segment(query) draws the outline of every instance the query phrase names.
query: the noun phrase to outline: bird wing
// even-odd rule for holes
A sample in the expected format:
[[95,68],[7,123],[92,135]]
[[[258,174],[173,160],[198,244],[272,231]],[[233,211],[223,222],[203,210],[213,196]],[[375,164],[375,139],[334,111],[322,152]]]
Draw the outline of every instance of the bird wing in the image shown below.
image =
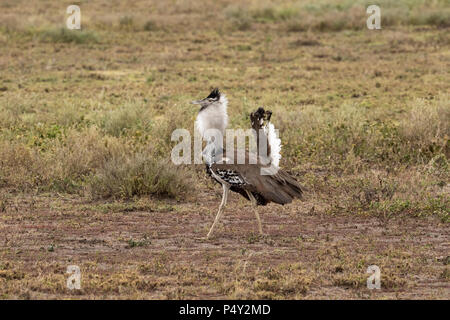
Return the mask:
[[302,188],[298,182],[290,175],[281,169],[274,170],[272,175],[263,174],[266,167],[259,161],[255,164],[249,164],[248,160],[251,156],[246,151],[246,160],[245,164],[224,163],[213,163],[210,167],[212,173],[233,187],[240,188],[250,192],[259,194],[267,200],[281,204],[291,203],[294,198],[302,199]]

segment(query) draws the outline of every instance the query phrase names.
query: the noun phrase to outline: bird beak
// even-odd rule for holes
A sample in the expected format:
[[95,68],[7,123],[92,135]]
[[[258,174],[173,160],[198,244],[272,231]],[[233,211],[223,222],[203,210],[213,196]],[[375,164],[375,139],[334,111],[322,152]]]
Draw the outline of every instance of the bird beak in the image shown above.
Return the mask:
[[196,101],[192,101],[191,104],[195,104],[196,105],[201,104],[203,100],[194,100]]

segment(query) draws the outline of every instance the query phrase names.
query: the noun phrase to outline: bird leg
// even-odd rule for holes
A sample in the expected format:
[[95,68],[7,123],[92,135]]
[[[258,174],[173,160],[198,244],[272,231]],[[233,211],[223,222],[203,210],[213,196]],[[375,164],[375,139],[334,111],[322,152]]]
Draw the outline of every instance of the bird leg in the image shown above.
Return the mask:
[[214,222],[209,231],[206,238],[207,238],[208,240],[211,235],[215,226],[218,222],[222,214],[227,202],[228,192],[230,187],[224,184],[223,185],[223,190],[222,201],[219,208],[218,212],[215,218]]
[[261,220],[259,214],[257,206],[257,202],[255,198],[251,192],[247,191],[246,191],[252,203],[253,208],[258,224],[258,230],[260,235],[263,235],[262,228]]
[[258,227],[260,236],[261,235],[263,235],[261,220],[258,212],[257,206],[255,204],[254,209],[255,215],[258,222]]

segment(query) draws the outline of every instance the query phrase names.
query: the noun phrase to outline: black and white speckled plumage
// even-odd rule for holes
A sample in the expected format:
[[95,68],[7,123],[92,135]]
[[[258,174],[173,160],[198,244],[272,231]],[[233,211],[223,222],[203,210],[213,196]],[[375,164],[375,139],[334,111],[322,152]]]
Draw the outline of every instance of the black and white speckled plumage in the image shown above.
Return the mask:
[[206,170],[208,175],[209,175],[215,180],[220,183],[225,182],[231,186],[238,187],[242,187],[246,185],[247,183],[243,177],[238,173],[232,170],[228,169],[215,169],[210,165],[206,165]]
[[[230,190],[234,192],[238,193],[248,200],[250,200],[246,190],[246,188],[250,186],[246,180],[239,173],[229,169],[223,170],[225,169],[215,169],[210,165],[206,164],[206,173],[215,181],[219,184],[222,184],[224,181],[230,185]],[[251,192],[256,200],[258,205],[266,205],[268,202],[263,196],[256,192]]]

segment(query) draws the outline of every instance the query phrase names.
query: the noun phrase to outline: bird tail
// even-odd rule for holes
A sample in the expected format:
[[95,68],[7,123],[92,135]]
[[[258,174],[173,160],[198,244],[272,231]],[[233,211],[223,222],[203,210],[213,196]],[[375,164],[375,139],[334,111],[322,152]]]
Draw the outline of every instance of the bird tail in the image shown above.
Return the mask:
[[291,198],[292,196],[292,199],[296,198],[301,199],[303,198],[304,187],[303,187],[290,175],[286,172],[282,170],[279,170],[279,174],[281,177],[285,182],[283,190],[287,193],[288,193]]
[[286,172],[281,169],[279,169],[277,173],[273,175],[262,175],[258,176],[258,181],[259,191],[268,202],[273,202],[284,205],[290,203],[295,199],[303,199],[303,194],[304,188],[290,175]]

